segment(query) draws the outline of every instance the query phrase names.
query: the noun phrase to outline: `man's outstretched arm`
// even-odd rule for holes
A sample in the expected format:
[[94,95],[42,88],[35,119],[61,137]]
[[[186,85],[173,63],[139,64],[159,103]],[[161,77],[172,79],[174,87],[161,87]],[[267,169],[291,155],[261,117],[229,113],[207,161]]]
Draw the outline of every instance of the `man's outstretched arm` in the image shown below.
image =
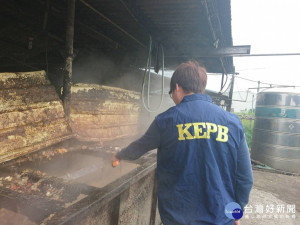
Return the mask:
[[157,125],[155,120],[154,120],[146,132],[142,137],[128,145],[128,146],[117,153],[115,157],[120,160],[122,159],[127,160],[133,160],[137,159],[147,152],[154,149],[158,148],[160,141],[160,131],[158,126]]

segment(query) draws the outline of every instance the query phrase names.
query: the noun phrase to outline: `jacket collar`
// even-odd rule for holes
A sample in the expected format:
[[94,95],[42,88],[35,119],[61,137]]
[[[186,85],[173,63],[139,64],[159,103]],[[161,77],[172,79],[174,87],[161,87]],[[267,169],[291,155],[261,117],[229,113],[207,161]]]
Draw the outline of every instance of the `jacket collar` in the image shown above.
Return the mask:
[[210,96],[205,94],[195,93],[197,94],[188,95],[183,98],[182,102],[186,102],[190,101],[201,100],[205,101],[212,102],[212,100]]

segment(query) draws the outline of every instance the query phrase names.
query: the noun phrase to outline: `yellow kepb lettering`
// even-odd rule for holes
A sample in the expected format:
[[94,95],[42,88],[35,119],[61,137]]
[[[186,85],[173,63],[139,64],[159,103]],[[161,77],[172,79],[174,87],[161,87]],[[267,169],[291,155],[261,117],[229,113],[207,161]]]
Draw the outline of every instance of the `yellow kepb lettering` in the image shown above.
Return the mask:
[[[189,123],[185,124],[180,124],[176,125],[178,129],[178,135],[179,133],[178,140],[182,140],[189,139],[187,140],[191,139],[195,139],[194,138],[188,130],[192,125],[192,123]],[[184,130],[183,127],[183,126],[185,126]],[[184,136],[185,134],[186,136],[186,137]]]
[[217,136],[215,140],[221,142],[227,142],[228,140],[228,134],[229,130],[227,126],[217,125],[213,123],[198,122],[196,123],[192,123],[180,124],[176,125],[178,129],[178,140],[182,140],[203,139],[210,139],[212,133],[216,133],[216,137]]
[[213,123],[206,123],[207,131],[207,139],[210,139],[210,134],[212,133],[216,133],[217,131],[217,125]]
[[203,132],[203,128],[206,128],[206,126],[204,122],[200,122],[202,123],[193,123],[194,131],[194,138],[197,139],[203,139],[207,138],[206,132]]
[[226,126],[218,125],[218,135],[216,139],[218,141],[223,142],[227,142],[228,140],[228,133],[229,129]]

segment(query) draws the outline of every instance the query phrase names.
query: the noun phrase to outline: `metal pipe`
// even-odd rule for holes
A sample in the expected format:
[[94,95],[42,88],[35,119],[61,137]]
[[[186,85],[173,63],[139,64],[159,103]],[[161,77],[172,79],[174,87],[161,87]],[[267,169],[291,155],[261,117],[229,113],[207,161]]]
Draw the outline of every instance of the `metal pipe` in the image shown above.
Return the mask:
[[[203,0],[203,3],[205,7],[207,15],[210,28],[210,30],[211,30],[214,42],[215,44],[218,40],[218,39],[212,23],[210,13],[208,7],[207,1],[205,0]],[[223,73],[227,74],[226,69],[224,65],[223,58],[219,58],[223,71]],[[217,48],[216,45],[215,47]]]
[[146,46],[130,34],[122,28],[107,17],[96,9],[89,4],[85,1],[84,0],[80,0],[81,4],[82,3],[93,11],[98,15],[103,18],[108,22],[114,26],[125,34],[136,42],[141,46],[144,48],[148,48]]
[[124,7],[131,16],[136,22],[140,24],[138,20],[135,16],[131,11],[127,5],[123,0],[119,0]]
[[69,119],[70,111],[71,89],[72,68],[73,54],[74,29],[75,9],[75,1],[77,0],[68,0],[67,3],[67,18],[66,25],[67,23],[66,30],[66,52],[65,67],[63,83],[63,96],[62,94],[64,108],[67,119]]
[[224,77],[224,73],[222,73],[221,87],[220,90],[221,92],[222,90],[224,86],[223,87]]
[[80,22],[78,24],[84,28],[100,36],[116,46],[120,47],[121,45],[117,42],[108,37],[102,33]]
[[46,0],[46,7],[44,17],[43,26],[43,30],[46,30],[47,25],[48,21],[49,12],[50,8],[50,0]]
[[300,53],[272,53],[268,54],[257,54],[241,55],[232,55],[235,57],[244,57],[259,56],[293,56],[300,55]]
[[229,95],[229,101],[230,99],[229,103],[226,108],[226,111],[230,112],[231,111],[232,99],[233,94],[234,82],[234,77],[235,77],[233,73],[232,77],[230,90]]
[[222,56],[221,58],[219,58],[222,68],[224,73],[227,74],[227,73],[223,60]]

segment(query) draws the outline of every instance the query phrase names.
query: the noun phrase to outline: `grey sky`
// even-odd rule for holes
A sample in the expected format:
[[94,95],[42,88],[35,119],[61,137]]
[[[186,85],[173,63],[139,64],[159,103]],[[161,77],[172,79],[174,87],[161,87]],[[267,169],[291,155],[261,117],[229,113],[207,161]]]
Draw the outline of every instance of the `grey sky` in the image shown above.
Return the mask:
[[[300,31],[299,27],[300,19],[300,0],[231,0],[232,10],[232,33],[234,45],[251,45],[251,54],[280,53],[300,53]],[[294,85],[300,86],[300,56],[272,56],[267,57],[234,57],[234,63],[235,67],[240,77],[262,82],[275,84]],[[257,86],[256,83],[239,79],[236,79],[237,90],[242,91],[248,88]]]
[[[288,53],[300,53],[300,0],[231,0],[232,28],[233,45],[251,45],[251,54]],[[257,88],[258,84],[257,81],[262,82],[261,87],[270,86],[262,83],[300,86],[300,56],[269,56],[267,57],[234,57],[234,63],[235,69],[238,74],[235,80],[233,100],[246,100],[246,91],[250,88]],[[220,90],[221,76],[209,75],[207,89],[218,91]],[[252,94],[249,94],[246,103],[235,101],[233,103],[233,108],[248,109],[252,107]],[[300,87],[298,88],[285,88],[279,91],[295,92],[300,93]],[[262,89],[259,90],[278,91],[278,89]],[[249,90],[256,93],[256,89]],[[230,82],[230,75],[227,84],[227,86]]]

